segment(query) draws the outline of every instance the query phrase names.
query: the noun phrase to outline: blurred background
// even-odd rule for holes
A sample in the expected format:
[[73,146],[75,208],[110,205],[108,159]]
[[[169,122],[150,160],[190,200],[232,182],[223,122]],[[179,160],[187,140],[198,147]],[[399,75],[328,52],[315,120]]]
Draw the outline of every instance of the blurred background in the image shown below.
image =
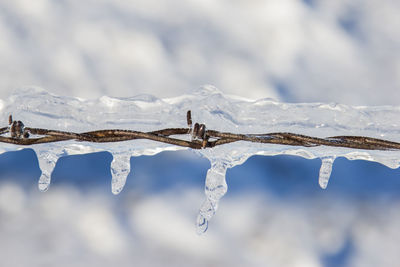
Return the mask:
[[[398,266],[400,235],[400,172],[371,162],[336,159],[327,191],[320,189],[317,182],[320,161],[286,156],[264,157],[256,156],[227,172],[228,194],[223,198],[207,233],[201,236],[196,235],[194,223],[198,210],[203,200],[203,185],[209,162],[190,151],[164,152],[155,156],[131,158],[132,169],[123,192],[116,196],[111,194],[110,154],[105,152],[61,158],[55,167],[49,192],[40,193],[36,186],[40,173],[35,153],[30,149],[0,154],[0,236],[1,266],[325,266]],[[5,99],[16,89],[29,86],[39,86],[54,94],[87,98],[97,98],[103,95],[126,97],[142,94],[152,94],[162,98],[181,95],[204,84],[213,84],[226,94],[255,99],[268,97],[287,102],[335,102],[353,105],[398,105],[400,98],[400,21],[398,17],[400,2],[389,0],[316,0],[154,1],[102,0],[98,1],[0,0],[0,98]]]

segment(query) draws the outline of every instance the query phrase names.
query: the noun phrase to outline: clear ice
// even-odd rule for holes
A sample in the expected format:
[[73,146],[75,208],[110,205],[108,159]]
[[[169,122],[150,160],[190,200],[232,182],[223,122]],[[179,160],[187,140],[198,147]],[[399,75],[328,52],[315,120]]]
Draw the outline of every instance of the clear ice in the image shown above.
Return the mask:
[[321,159],[321,167],[319,173],[319,184],[322,189],[326,189],[331,175],[333,163],[334,163],[335,157],[325,157]]
[[196,224],[197,228],[197,232],[200,234],[204,233],[208,228],[208,222],[212,217],[215,213],[218,207],[219,200],[224,196],[227,191],[226,174],[227,169],[228,165],[222,161],[211,162],[211,167],[207,173],[205,187],[205,191],[206,199],[201,206],[199,212]]
[[[204,86],[185,95],[162,99],[149,95],[143,95],[127,98],[115,98],[104,96],[98,99],[87,100],[78,98],[52,95],[40,88],[29,88],[18,91],[7,99],[1,100],[0,111],[0,125],[8,126],[7,115],[12,114],[14,119],[20,120],[28,127],[32,127],[77,132],[83,132],[101,129],[127,129],[143,131],[151,131],[167,128],[187,127],[186,111],[191,109],[193,122],[204,123],[208,129],[244,134],[251,133],[288,132],[319,137],[350,135],[366,136],[400,142],[400,107],[389,106],[371,107],[361,107],[329,103],[283,103],[270,99],[252,100],[225,95],[213,86]],[[247,158],[256,155],[292,155],[311,159],[318,158],[322,159],[319,181],[321,187],[326,188],[335,158],[342,157],[352,160],[365,160],[378,162],[391,168],[398,168],[400,164],[400,151],[358,150],[347,148],[318,146],[314,147],[302,147],[244,142],[236,142],[209,149],[203,149],[197,152],[211,161],[211,167],[207,174],[205,187],[206,199],[201,206],[197,222],[197,230],[201,233],[207,230],[208,222],[215,213],[220,199],[227,191],[225,176],[227,169],[243,163]],[[154,155],[163,151],[181,150],[186,148],[145,140],[137,140],[115,143],[99,143],[79,142],[69,141],[30,146],[37,152],[42,175],[39,180],[39,188],[44,191],[48,189],[52,172],[60,156],[107,151],[113,154],[113,160],[111,164],[112,180],[112,192],[117,195],[122,189],[130,170],[129,160],[131,156]],[[21,149],[21,145],[1,144],[0,153]]]
[[36,153],[38,160],[39,165],[41,172],[42,172],[38,182],[38,186],[39,190],[43,192],[47,191],[50,185],[51,179],[51,175],[56,165],[58,159],[61,155],[61,154],[60,150],[49,149],[45,147],[42,145],[40,145],[40,148],[33,148]]
[[111,169],[112,179],[111,183],[112,193],[115,194],[119,194],[122,190],[125,185],[127,177],[130,171],[130,155],[122,154],[115,154],[117,153],[113,154],[113,159],[111,163]]

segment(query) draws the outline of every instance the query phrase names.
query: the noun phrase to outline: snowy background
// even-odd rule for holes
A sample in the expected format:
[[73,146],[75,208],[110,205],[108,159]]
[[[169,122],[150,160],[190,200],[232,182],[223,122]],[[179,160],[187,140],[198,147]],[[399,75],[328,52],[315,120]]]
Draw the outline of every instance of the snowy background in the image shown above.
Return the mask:
[[[152,157],[131,158],[133,169],[123,191],[115,197],[110,189],[110,170],[111,154],[105,152],[60,158],[53,174],[51,187],[47,193],[38,192],[37,183],[40,172],[35,154],[31,149],[0,154],[0,250],[3,256],[0,266],[153,266],[254,266],[397,266],[400,240],[400,172],[375,163],[342,159],[336,160],[328,190],[320,190],[317,180],[320,161],[287,156],[252,157],[244,164],[227,171],[229,190],[205,235],[198,236],[195,231],[194,222],[203,197],[203,183],[210,162],[190,152],[164,152]],[[150,94],[160,97],[178,96],[205,84],[213,84],[225,93],[255,99],[269,97],[288,102],[335,102],[356,105],[398,105],[400,98],[400,37],[399,2],[387,0],[347,1],[288,0],[280,1],[110,1],[0,1],[0,98],[5,99],[18,87],[39,86],[54,94],[91,98],[107,95],[121,97]]]

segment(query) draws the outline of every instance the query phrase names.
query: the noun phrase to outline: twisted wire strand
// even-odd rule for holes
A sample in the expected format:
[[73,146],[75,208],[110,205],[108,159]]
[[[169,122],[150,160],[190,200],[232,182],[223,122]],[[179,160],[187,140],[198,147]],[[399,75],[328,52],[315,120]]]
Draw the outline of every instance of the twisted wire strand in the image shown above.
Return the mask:
[[[14,121],[10,114],[9,121],[10,127],[0,128],[0,142],[18,145],[30,146],[29,145],[75,140],[82,142],[92,142],[96,143],[111,142],[119,142],[137,139],[145,139],[183,147],[188,147],[194,149],[203,149],[240,141],[251,142],[265,144],[273,144],[308,147],[322,146],[343,147],[356,149],[373,150],[400,150],[400,143],[386,140],[362,136],[337,136],[321,138],[285,132],[258,134],[238,134],[205,129],[206,125],[196,123],[192,126],[191,110],[187,111],[187,120],[188,128],[170,128],[147,132],[128,130],[114,129],[100,130],[81,133],[27,127],[20,121]],[[191,141],[176,138],[171,136],[187,135],[191,135]],[[30,137],[30,135],[37,135],[42,137]],[[2,135],[10,133],[10,137]]]

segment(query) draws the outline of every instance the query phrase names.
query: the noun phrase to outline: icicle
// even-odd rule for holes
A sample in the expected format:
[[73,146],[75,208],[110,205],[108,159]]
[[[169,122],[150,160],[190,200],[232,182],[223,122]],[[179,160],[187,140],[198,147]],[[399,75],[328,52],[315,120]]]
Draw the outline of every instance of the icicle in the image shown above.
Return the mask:
[[212,162],[212,167],[208,170],[206,180],[205,191],[207,198],[208,199],[209,199],[217,204],[220,198],[227,192],[227,188],[226,177],[225,178],[227,167],[228,167],[226,163],[222,161],[215,161],[217,162]]
[[40,170],[41,168],[42,173],[39,179],[38,186],[39,190],[44,192],[48,190],[51,180],[51,174],[53,171],[57,161],[61,154],[57,151],[44,149],[42,150],[38,149],[34,149],[36,153],[38,159]]
[[196,223],[197,234],[201,235],[201,234],[205,233],[208,229],[208,220],[200,213],[199,212]]
[[218,203],[220,199],[227,191],[226,172],[228,165],[222,161],[215,161],[210,168],[207,173],[205,188],[206,199],[203,203],[199,211],[196,224],[197,228],[197,232],[200,234],[204,233],[208,228],[208,222],[212,217],[215,213],[218,207]]
[[334,164],[335,157],[325,157],[320,160],[322,161],[320,170],[319,175],[319,184],[322,189],[326,189],[327,186],[329,181],[330,175],[331,177],[332,168],[333,162]]
[[111,186],[113,195],[114,194],[119,194],[122,190],[126,182],[127,177],[130,171],[130,155],[122,154],[113,154],[113,159],[111,163],[111,169],[112,179]]

